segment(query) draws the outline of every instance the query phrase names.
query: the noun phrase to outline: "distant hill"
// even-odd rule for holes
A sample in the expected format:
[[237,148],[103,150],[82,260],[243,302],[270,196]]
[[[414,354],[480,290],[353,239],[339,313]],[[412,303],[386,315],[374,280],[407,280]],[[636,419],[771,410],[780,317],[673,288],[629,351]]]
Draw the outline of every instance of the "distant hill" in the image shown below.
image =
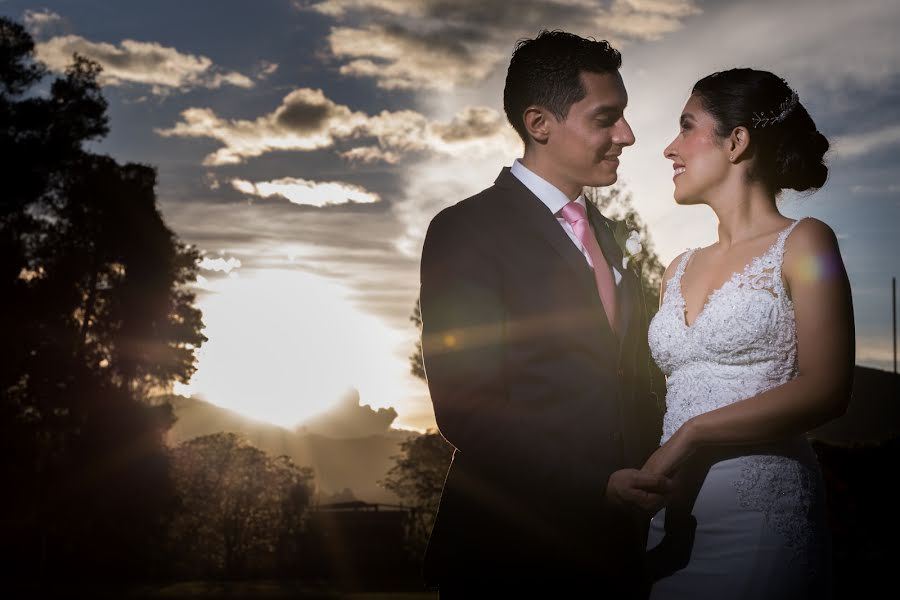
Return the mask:
[[900,376],[896,376],[891,372],[860,366],[856,366],[852,396],[847,412],[841,417],[811,432],[810,436],[816,439],[831,443],[845,444],[863,442],[882,442],[900,435]]
[[400,453],[399,443],[418,432],[389,428],[382,434],[340,439],[326,436],[304,430],[294,431],[244,417],[232,411],[199,400],[177,396],[170,396],[165,399],[171,403],[178,420],[170,431],[168,441],[173,445],[196,437],[221,432],[232,432],[244,435],[250,443],[272,455],[288,455],[297,465],[312,467],[315,471],[316,484],[323,495],[339,494],[349,488],[357,499],[373,502],[396,503],[398,498],[377,484],[393,464],[391,457]]

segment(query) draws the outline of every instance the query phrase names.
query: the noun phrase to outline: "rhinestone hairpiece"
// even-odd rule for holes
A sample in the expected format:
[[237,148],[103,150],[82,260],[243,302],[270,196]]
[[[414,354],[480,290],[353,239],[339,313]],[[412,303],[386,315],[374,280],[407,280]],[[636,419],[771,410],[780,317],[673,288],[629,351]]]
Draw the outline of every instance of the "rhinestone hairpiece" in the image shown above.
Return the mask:
[[754,112],[752,119],[754,128],[761,128],[782,122],[795,107],[799,100],[797,92],[793,90],[791,96],[785,99],[778,108],[778,112],[774,111],[762,112]]

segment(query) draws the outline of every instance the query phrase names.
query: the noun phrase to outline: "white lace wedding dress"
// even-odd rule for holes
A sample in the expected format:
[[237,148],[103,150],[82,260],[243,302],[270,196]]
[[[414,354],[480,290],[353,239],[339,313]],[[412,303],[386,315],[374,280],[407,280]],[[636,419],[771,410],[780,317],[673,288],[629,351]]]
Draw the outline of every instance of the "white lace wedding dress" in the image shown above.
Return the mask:
[[[740,447],[711,449],[692,458],[678,482],[676,498],[652,519],[647,549],[653,587],[650,598],[820,598],[830,596],[830,543],[824,511],[824,488],[815,455],[803,435],[773,443]],[[797,345],[793,307],[782,281],[781,270],[785,241],[799,220],[781,232],[774,244],[712,294],[690,327],[685,321],[681,279],[695,249],[686,252],[666,287],[663,304],[649,326],[649,343],[654,358],[668,378],[662,444],[686,421],[694,416],[753,396],[789,381],[797,375]]]

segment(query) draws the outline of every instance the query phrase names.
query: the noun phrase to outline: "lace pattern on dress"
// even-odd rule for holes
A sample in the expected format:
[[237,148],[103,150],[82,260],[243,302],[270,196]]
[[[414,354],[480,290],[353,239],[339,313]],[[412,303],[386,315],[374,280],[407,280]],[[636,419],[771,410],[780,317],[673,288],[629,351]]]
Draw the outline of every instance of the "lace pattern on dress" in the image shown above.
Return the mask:
[[[782,281],[782,264],[786,239],[799,221],[795,221],[781,232],[769,250],[751,261],[709,296],[692,324],[687,325],[681,283],[686,266],[696,249],[686,251],[668,283],[662,307],[650,323],[649,338],[653,357],[667,377],[666,412],[663,425],[662,444],[685,422],[694,416],[757,395],[797,376],[797,346],[793,304]],[[820,475],[806,440],[799,438],[765,448],[762,453],[741,457],[741,477],[733,482],[741,508],[764,512],[768,526],[782,537],[803,564],[816,544],[810,515],[822,496]]]
[[824,509],[821,500],[822,483],[816,466],[805,464],[795,458],[781,455],[755,455],[741,458],[741,478],[733,482],[741,507],[763,513],[768,527],[783,538],[795,561],[807,568],[809,576],[814,577],[816,560],[811,560],[821,541],[816,538],[816,530],[811,524],[811,517]]

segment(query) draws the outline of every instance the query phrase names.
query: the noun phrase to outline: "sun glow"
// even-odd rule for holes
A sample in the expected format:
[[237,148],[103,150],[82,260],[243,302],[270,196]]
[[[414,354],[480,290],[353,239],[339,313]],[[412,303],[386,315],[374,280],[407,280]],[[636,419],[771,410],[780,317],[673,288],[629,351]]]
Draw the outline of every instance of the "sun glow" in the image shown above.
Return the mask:
[[269,269],[220,279],[206,284],[207,293],[198,299],[206,327],[204,333],[209,339],[198,352],[198,368],[189,384],[176,386],[175,393],[195,396],[253,418],[289,427],[331,407],[353,386],[358,390],[362,402],[377,408],[395,405],[406,388],[408,364],[402,351],[407,343],[402,333],[392,330],[375,317],[362,312],[349,301],[347,290],[330,280],[301,271]]

